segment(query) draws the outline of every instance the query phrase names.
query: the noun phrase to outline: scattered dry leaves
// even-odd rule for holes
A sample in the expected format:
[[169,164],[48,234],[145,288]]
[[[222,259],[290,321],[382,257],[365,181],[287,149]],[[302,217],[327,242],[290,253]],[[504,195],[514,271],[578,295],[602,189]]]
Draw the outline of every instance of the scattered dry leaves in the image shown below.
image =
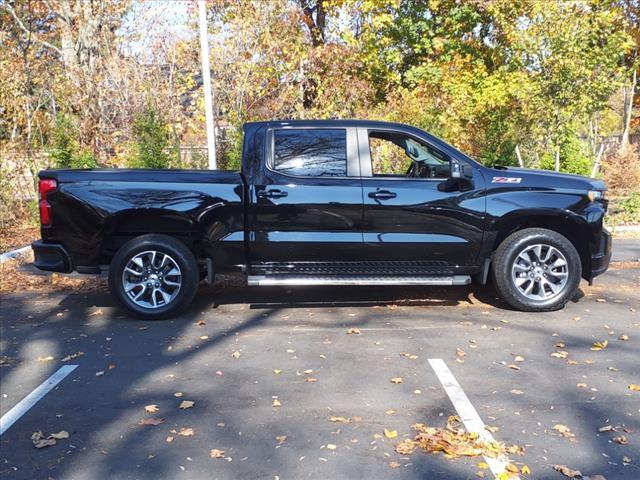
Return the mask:
[[188,409],[193,407],[195,403],[194,401],[187,400],[183,400],[180,404],[178,408],[181,409]]
[[573,470],[568,467],[564,465],[555,465],[554,464],[553,469],[559,472],[565,476],[569,478],[578,478],[582,477],[581,471],[577,470]]

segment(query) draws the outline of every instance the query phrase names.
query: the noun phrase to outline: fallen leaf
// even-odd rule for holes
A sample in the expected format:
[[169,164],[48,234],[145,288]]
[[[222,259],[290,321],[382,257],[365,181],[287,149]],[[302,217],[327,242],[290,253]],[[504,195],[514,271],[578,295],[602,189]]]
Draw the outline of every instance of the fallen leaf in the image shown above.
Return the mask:
[[178,398],[183,396],[183,393],[181,392],[175,392],[174,395],[175,397],[179,397]]
[[178,431],[178,435],[183,436],[193,436],[194,434],[194,429],[190,427],[183,427]]
[[566,438],[571,438],[569,439],[575,438],[575,435],[571,432],[570,428],[565,425],[561,424],[557,424],[553,426],[553,430],[557,431],[559,434]]
[[144,418],[146,419],[141,419],[138,423],[138,425],[143,425],[156,426],[164,422],[164,418]]
[[206,325],[206,322],[204,320],[200,320],[194,323],[196,324],[194,325],[198,326],[202,326]]
[[493,426],[485,425],[485,429],[490,432],[493,433],[497,432],[499,429],[499,427],[495,426]]
[[389,430],[385,428],[384,431],[384,433],[385,437],[390,438],[396,438],[398,434],[397,431],[393,430]]
[[399,463],[394,461],[390,461],[388,464],[390,468],[398,468],[402,465]]
[[361,334],[361,333],[360,329],[356,328],[350,328],[347,330],[347,334]]
[[213,458],[224,458],[225,456],[225,451],[217,449],[212,449],[209,454],[210,457]]
[[558,342],[554,344],[554,347],[559,348],[565,348],[566,346],[567,345],[563,342]]
[[308,370],[304,370],[303,373],[305,374],[309,374],[313,373],[313,370],[311,369],[306,369]]
[[628,387],[629,390],[634,391],[640,391],[640,385],[636,384],[630,384]]
[[239,351],[235,351],[230,355],[234,358],[238,358],[242,355],[241,354]]
[[612,425],[608,425],[598,428],[598,432],[602,432],[601,433],[610,431],[614,431],[614,429]]
[[66,362],[70,360],[72,360],[84,355],[85,353],[80,351],[75,353],[74,353],[66,356],[61,359],[62,362]]
[[95,376],[99,377],[104,375],[105,372],[103,371],[99,371],[95,373]]
[[31,438],[32,442],[35,447],[39,449],[55,445],[57,443],[55,438],[45,438],[41,430],[36,432],[32,433]]
[[103,315],[103,311],[101,309],[97,309],[89,314],[89,316]]
[[518,474],[519,472],[519,471],[518,467],[510,463],[505,466],[505,470],[510,473],[513,474]]
[[622,460],[624,465],[626,466],[630,464],[632,461],[631,457],[623,456]]
[[40,362],[44,362],[53,361],[54,359],[54,357],[52,356],[47,356],[45,357],[38,357],[38,361]]
[[416,395],[418,395],[422,394],[421,390],[417,389],[412,392]]
[[617,443],[623,445],[625,445],[629,443],[627,437],[622,435],[620,436],[614,437],[612,440]]
[[578,383],[576,386],[579,388],[587,388],[588,385],[585,383]]
[[626,334],[622,334],[617,338],[622,341],[627,341],[629,340],[629,336]]
[[513,393],[511,394],[520,395],[524,393],[522,390],[517,389],[513,389],[509,392]]
[[385,411],[385,414],[390,415],[394,415],[396,412],[397,411],[393,409],[389,409]]
[[169,443],[171,443],[174,439],[174,437],[172,436],[167,436],[166,438],[166,442]]
[[277,375],[281,373],[283,371],[279,369],[275,369],[274,368],[273,373]]
[[390,383],[398,384],[402,383],[403,379],[400,377],[395,377],[390,380],[392,382]]
[[209,338],[208,335],[203,335],[198,338],[201,340],[207,340]]
[[569,354],[569,353],[565,351],[560,350],[552,353],[551,352],[551,356],[558,358],[562,358],[562,359],[566,358]]
[[148,413],[155,413],[159,411],[158,405],[154,404],[152,404],[144,407],[145,411]]
[[280,435],[282,436],[277,436],[275,437],[279,445],[285,442],[287,438],[287,436],[285,435]]
[[512,364],[507,365],[508,367],[509,368],[515,370],[520,370],[520,367],[516,365]]
[[337,446],[334,444],[327,444],[326,447],[327,449],[332,450],[336,450]]
[[307,377],[306,379],[305,377],[305,382],[312,383],[313,383],[317,382],[317,378],[311,377]]
[[577,470],[573,470],[568,467],[564,465],[555,465],[554,464],[553,469],[559,472],[565,476],[571,478],[578,478],[582,477],[581,471]]
[[116,368],[117,366],[116,364],[110,363],[109,365],[108,363],[107,370],[111,370]]
[[514,361],[517,362],[523,362],[525,360],[523,356],[518,355],[514,357]]
[[340,416],[331,416],[330,418],[329,416],[329,421],[336,423],[346,423],[344,424],[350,423],[350,419]]
[[281,402],[277,399],[274,399],[272,405],[274,407],[279,407],[281,406]]
[[607,301],[606,299],[602,298],[596,298],[596,302],[601,303],[606,303]]
[[50,434],[49,438],[53,438],[57,440],[69,438],[69,434],[67,431],[63,430],[59,431],[60,432]]
[[608,340],[605,340],[601,342],[594,342],[591,348],[592,351],[600,351],[608,347]]
[[196,402],[188,400],[184,400],[180,403],[179,408],[180,409],[185,409],[192,408]]
[[529,475],[531,474],[531,470],[530,469],[527,465],[523,465],[521,469],[521,473],[524,475]]

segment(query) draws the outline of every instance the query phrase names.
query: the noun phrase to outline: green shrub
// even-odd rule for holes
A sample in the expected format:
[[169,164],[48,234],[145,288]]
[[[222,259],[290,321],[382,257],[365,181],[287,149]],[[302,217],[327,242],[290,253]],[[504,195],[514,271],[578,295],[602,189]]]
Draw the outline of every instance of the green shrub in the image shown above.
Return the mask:
[[73,157],[78,148],[77,135],[77,130],[71,118],[63,114],[57,114],[51,137],[51,147],[50,157],[53,161],[53,165],[57,168],[71,168]]
[[78,169],[83,168],[97,168],[97,160],[93,152],[87,149],[83,149],[78,153],[73,155],[71,159],[71,163],[70,167]]
[[176,147],[172,144],[170,132],[166,121],[159,111],[154,106],[148,106],[145,110],[136,115],[133,125],[134,145],[134,154],[129,163],[132,168],[169,168],[179,164],[179,157]]
[[[590,175],[593,163],[589,155],[584,152],[582,144],[578,138],[573,136],[566,139],[560,146],[560,172],[571,173],[581,175]],[[547,152],[541,156],[539,168],[549,170],[555,170],[555,152]]]
[[51,146],[50,157],[53,161],[53,165],[57,168],[93,168],[97,167],[97,160],[93,152],[87,149],[80,149],[77,139],[78,133],[76,126],[71,117],[63,114],[57,114],[51,138]]

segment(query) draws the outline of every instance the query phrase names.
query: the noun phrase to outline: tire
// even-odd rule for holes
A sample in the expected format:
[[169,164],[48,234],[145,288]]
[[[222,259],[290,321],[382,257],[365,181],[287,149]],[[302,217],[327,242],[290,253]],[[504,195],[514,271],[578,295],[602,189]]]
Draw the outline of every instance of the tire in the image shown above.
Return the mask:
[[155,234],[150,234],[134,238],[121,247],[113,258],[109,270],[109,288],[118,301],[127,311],[140,318],[151,320],[169,318],[188,306],[193,300],[197,291],[199,280],[199,268],[194,254],[181,242],[170,236]]
[[513,233],[504,240],[494,253],[492,269],[495,286],[500,296],[511,306],[518,310],[532,312],[554,311],[563,308],[566,303],[576,295],[582,274],[582,266],[580,257],[574,245],[564,236],[554,231],[541,228],[528,228]]

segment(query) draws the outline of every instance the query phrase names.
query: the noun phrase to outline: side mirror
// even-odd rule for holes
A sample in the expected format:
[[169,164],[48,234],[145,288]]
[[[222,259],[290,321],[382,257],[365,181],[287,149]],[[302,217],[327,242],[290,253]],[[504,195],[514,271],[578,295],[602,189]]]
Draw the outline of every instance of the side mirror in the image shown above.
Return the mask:
[[456,160],[451,160],[451,173],[450,177],[458,179],[463,178],[469,179],[473,178],[473,172],[470,166],[466,164],[461,164]]

